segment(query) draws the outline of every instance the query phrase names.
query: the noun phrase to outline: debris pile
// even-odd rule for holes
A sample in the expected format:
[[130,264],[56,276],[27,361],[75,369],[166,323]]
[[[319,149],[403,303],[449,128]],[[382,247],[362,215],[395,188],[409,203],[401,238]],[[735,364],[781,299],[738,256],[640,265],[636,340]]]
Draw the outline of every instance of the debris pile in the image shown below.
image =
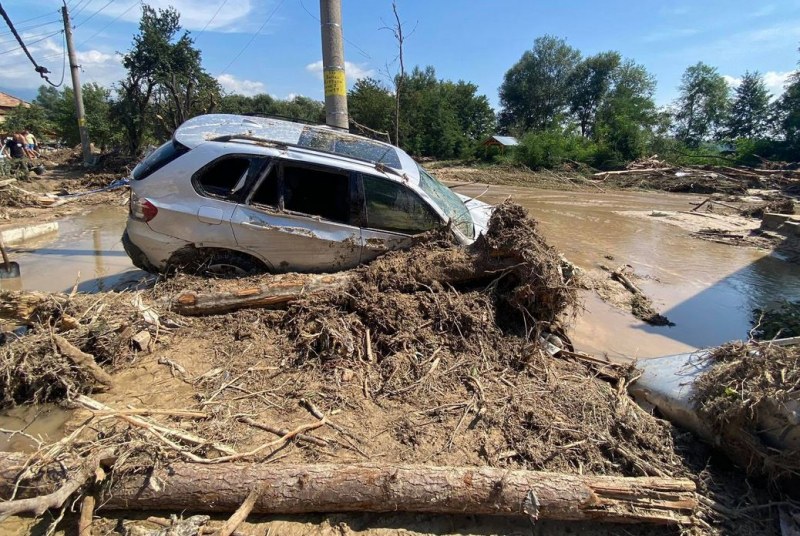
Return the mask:
[[631,163],[626,170],[595,173],[592,177],[600,184],[622,188],[637,188],[703,194],[720,193],[732,195],[744,195],[750,189],[773,189],[780,190],[786,195],[795,195],[800,188],[800,171],[791,169],[763,169],[739,167],[702,165],[703,166],[671,166],[654,158]]
[[[563,517],[681,524],[696,523],[710,530],[720,513],[709,507],[698,509],[694,489],[710,495],[706,480],[720,481],[689,437],[638,407],[625,393],[635,369],[573,352],[561,328],[578,304],[574,275],[519,206],[506,202],[493,214],[487,235],[465,250],[436,235],[406,251],[389,253],[370,264],[341,274],[268,276],[258,279],[214,282],[182,275],[140,292],[62,295],[5,294],[0,316],[29,331],[0,345],[0,384],[5,404],[58,401],[80,408],[64,439],[24,456],[15,472],[0,464],[0,492],[21,484],[20,490],[38,496],[36,506],[61,507],[40,495],[61,485],[111,507],[116,497],[135,510],[137,496],[146,501],[190,499],[181,509],[195,510],[240,503],[267,512],[270,500],[243,485],[232,499],[218,482],[240,482],[256,468],[287,486],[278,496],[310,489],[304,482],[332,482],[325,494],[343,488],[335,476],[346,472],[350,482],[377,483],[375,508],[394,509],[416,503],[436,513],[430,502],[409,496],[405,471],[434,475],[438,467],[449,466],[447,485],[489,490],[485,494],[469,491],[477,511]],[[558,472],[519,501],[512,482],[541,470]],[[254,284],[260,291],[299,284],[306,292],[285,292],[277,299],[245,300]],[[749,492],[740,479],[709,501],[739,500]],[[764,519],[755,514],[747,520],[731,520],[738,529],[763,526]],[[328,495],[316,495],[328,512],[347,506]],[[0,502],[0,513],[18,511],[18,501]],[[198,306],[211,303],[218,314],[200,315]]]
[[[710,422],[726,448],[750,474],[767,475],[775,482],[785,478],[797,480],[800,475],[800,435],[797,430],[800,425],[800,347],[772,344],[732,343],[714,350],[710,356],[715,363],[698,381],[695,401],[703,418]],[[775,436],[795,447],[787,449],[774,444]]]

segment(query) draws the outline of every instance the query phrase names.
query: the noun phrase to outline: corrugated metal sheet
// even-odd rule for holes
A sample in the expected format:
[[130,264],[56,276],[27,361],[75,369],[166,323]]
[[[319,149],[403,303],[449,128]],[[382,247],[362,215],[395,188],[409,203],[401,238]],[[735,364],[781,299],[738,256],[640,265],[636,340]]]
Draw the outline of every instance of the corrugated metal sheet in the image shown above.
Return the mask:
[[507,146],[516,146],[520,144],[517,139],[513,137],[509,136],[498,136],[496,135],[491,137],[493,139],[502,145]]

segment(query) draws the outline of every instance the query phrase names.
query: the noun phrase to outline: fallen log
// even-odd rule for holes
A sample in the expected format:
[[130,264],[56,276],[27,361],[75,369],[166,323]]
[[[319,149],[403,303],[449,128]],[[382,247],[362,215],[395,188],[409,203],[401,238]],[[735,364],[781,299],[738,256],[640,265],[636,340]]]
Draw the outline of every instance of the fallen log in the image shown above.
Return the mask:
[[224,313],[244,308],[266,308],[282,306],[307,294],[329,289],[342,288],[351,278],[348,271],[334,274],[290,274],[269,276],[263,285],[210,292],[183,291],[172,300],[171,308],[180,315],[194,316]]
[[654,172],[664,172],[671,171],[677,169],[674,167],[663,167],[659,168],[631,169],[624,170],[603,172],[593,174],[594,177],[613,176],[619,175],[636,174],[642,174]]
[[[352,281],[354,274],[353,270],[329,274],[308,274],[294,273],[264,276],[260,285],[253,285],[252,282],[221,281],[218,285],[218,290],[199,292],[188,290],[183,291],[171,300],[170,308],[181,315],[196,316],[226,313],[244,308],[270,308],[281,307],[304,296],[328,290],[344,289]],[[491,255],[484,255],[464,249],[457,253],[449,249],[421,251],[419,257],[402,269],[414,276],[408,279],[419,285],[444,284],[461,285],[496,279],[501,271],[519,263],[513,252],[493,251]]]
[[[289,514],[347,512],[409,512],[439,514],[488,514],[530,517],[534,519],[583,520],[631,523],[690,524],[698,504],[695,484],[687,479],[648,477],[635,478],[548,473],[487,467],[442,467],[375,463],[350,465],[319,464],[285,465],[238,463],[210,465],[177,462],[107,480],[107,485],[97,503],[101,510],[145,510],[207,512],[235,512],[246,499],[250,490],[257,489],[261,491],[251,510],[255,514]],[[16,453],[0,453],[0,496],[9,497],[28,455]],[[36,477],[24,480],[17,494],[28,497],[47,494],[61,485],[62,471],[42,470]]]

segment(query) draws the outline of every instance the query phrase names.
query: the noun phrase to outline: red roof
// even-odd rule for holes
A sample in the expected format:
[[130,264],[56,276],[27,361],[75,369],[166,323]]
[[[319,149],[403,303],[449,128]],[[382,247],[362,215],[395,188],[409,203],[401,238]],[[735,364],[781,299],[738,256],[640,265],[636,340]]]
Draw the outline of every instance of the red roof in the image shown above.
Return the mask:
[[5,93],[0,92],[0,108],[11,108],[16,107],[20,105],[30,105],[26,101]]

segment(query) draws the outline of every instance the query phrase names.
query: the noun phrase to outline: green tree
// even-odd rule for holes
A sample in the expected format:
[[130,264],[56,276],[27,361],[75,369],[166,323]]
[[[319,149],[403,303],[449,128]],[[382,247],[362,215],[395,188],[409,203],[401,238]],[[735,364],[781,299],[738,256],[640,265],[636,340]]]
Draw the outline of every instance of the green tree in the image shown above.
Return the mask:
[[507,71],[499,91],[502,108],[500,115],[501,128],[519,131],[547,129],[560,123],[567,110],[571,75],[580,60],[580,52],[568,45],[564,40],[548,35],[536,39],[532,50],[526,51],[518,62]]
[[41,106],[34,102],[27,106],[20,105],[8,112],[2,125],[2,131],[6,133],[19,132],[26,130],[31,132],[40,140],[52,130],[50,123],[47,118],[46,110]]
[[760,138],[766,134],[769,126],[770,112],[770,95],[762,78],[758,72],[745,72],[740,85],[736,88],[728,119],[726,135],[732,139],[749,138]]
[[785,140],[786,145],[789,152],[793,153],[792,160],[797,160],[796,152],[800,150],[800,71],[796,71],[790,78],[786,86],[783,94],[774,104],[774,109],[776,128],[781,137]]
[[700,62],[686,69],[682,78],[682,82],[679,88],[680,94],[676,104],[675,120],[677,138],[691,147],[697,147],[701,142],[719,134],[726,121],[729,102],[729,86],[717,69],[706,64]]
[[348,93],[348,110],[352,120],[375,131],[388,133],[391,127],[395,108],[395,99],[388,89],[378,81],[372,78],[358,79]]
[[147,5],[143,5],[138,34],[134,36],[132,49],[124,55],[122,63],[128,72],[126,78],[119,83],[119,98],[114,107],[114,114],[123,125],[129,151],[133,154],[138,154],[148,133],[158,132],[163,137],[167,136],[185,120],[195,115],[213,110],[220,100],[220,89],[216,80],[204,71],[201,64],[201,56],[188,32],[181,33],[180,16],[174,8],[155,10]]
[[626,162],[643,156],[652,140],[654,132],[662,119],[655,104],[654,97],[656,86],[655,78],[643,66],[629,60],[621,63],[613,72],[611,78],[611,87],[598,109],[594,136],[598,146],[598,152],[595,156],[595,165],[605,168],[618,166]]
[[[86,122],[90,142],[104,151],[115,142],[120,141],[119,130],[111,115],[111,105],[110,90],[95,83],[87,83],[82,86],[82,92]],[[52,103],[54,107],[54,124],[55,132],[62,141],[71,146],[81,143],[77,119],[73,89],[66,86],[61,93],[58,101]]]
[[588,137],[593,133],[597,112],[611,89],[614,74],[621,64],[622,58],[618,52],[611,51],[602,53],[583,59],[575,68],[571,74],[569,81],[570,89],[570,112],[576,117],[582,137]]

